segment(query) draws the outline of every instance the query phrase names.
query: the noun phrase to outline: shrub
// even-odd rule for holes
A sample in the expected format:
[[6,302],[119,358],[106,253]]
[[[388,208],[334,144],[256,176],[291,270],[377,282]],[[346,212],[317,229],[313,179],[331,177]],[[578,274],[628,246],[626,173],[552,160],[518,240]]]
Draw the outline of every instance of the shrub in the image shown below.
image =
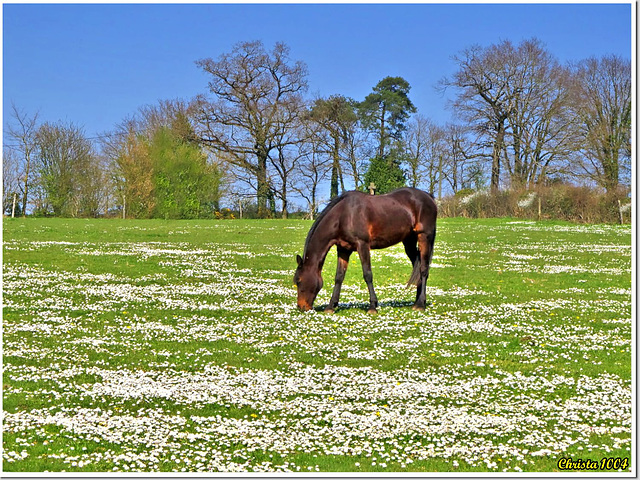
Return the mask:
[[624,222],[629,221],[630,213],[629,198],[625,189],[609,193],[594,188],[559,184],[551,186],[539,186],[532,190],[506,190],[493,193],[484,190],[476,191],[465,189],[450,196],[438,200],[440,215],[444,217],[459,216],[474,218],[503,217],[507,216],[530,219],[556,219],[584,223],[620,223],[621,207]]

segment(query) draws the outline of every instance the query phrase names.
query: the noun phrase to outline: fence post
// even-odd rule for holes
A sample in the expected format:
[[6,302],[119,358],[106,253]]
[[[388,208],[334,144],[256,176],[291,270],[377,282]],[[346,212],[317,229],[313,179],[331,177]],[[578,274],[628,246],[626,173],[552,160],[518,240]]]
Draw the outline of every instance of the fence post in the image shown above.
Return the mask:
[[542,220],[541,219],[541,198],[539,194],[538,196],[538,221]]
[[17,197],[17,193],[14,192],[13,198],[12,213],[12,218],[15,218],[15,210]]
[[619,217],[621,226],[624,222],[623,213],[620,199],[617,200],[618,205]]

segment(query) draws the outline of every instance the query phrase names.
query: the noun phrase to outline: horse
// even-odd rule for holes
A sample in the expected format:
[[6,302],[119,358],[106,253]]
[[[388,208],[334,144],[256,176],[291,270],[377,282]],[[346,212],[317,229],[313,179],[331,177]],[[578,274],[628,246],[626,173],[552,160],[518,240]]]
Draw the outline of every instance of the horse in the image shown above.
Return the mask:
[[296,255],[297,267],[294,277],[294,283],[297,289],[297,307],[303,311],[311,310],[316,297],[323,285],[322,270],[327,253],[336,244],[338,261],[332,298],[324,311],[331,314],[337,309],[342,284],[351,254],[357,251],[361,261],[364,279],[369,291],[369,313],[377,314],[378,302],[374,289],[370,257],[370,249],[383,249],[403,241],[406,254],[414,267],[407,285],[417,285],[417,292],[413,310],[424,310],[426,305],[426,286],[436,233],[437,206],[432,195],[414,188],[401,188],[382,195],[371,195],[356,191],[345,192],[333,199],[319,215],[308,232],[302,256]]

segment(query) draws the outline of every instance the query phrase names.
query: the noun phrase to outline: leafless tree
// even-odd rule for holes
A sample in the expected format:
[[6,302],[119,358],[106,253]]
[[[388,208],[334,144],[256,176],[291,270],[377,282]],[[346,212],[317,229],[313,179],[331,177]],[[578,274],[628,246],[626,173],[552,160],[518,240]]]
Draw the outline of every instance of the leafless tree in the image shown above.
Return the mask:
[[524,40],[517,47],[507,40],[486,48],[474,47],[465,51],[456,60],[460,68],[451,80],[445,79],[440,85],[457,87],[460,92],[454,106],[464,119],[469,121],[474,130],[487,139],[491,150],[491,187],[494,191],[498,188],[501,172],[505,170],[511,187],[529,187],[543,180],[550,174],[559,172],[574,148],[574,116],[569,114],[570,100],[570,75],[542,45],[537,39]]
[[[3,164],[2,168],[3,188],[3,211],[8,214],[13,213],[14,203],[14,197],[17,203],[17,201],[21,186],[20,184],[22,176],[20,163],[15,150],[7,147],[3,148]],[[20,212],[20,204],[17,205],[18,212]]]
[[427,150],[429,147],[429,135],[428,130],[432,124],[430,120],[423,116],[418,114],[409,122],[405,138],[405,163],[408,168],[407,175],[409,187],[418,188],[422,182],[423,178],[423,167],[426,162]]
[[307,87],[307,67],[300,61],[292,62],[289,57],[289,49],[285,44],[276,43],[272,51],[267,53],[261,41],[238,43],[229,54],[223,54],[216,60],[209,58],[197,61],[197,65],[210,75],[209,87],[212,97],[199,96],[193,104],[192,112],[195,119],[198,135],[202,142],[214,150],[223,153],[230,162],[250,172],[256,177],[256,182],[259,216],[268,216],[267,202],[270,195],[270,187],[268,177],[268,163],[271,152],[278,148],[283,130],[294,127],[296,115],[292,113],[301,106],[301,96]]
[[326,152],[325,147],[326,138],[323,136],[326,132],[317,122],[307,122],[305,125],[305,137],[307,141],[302,147],[300,156],[295,164],[295,168],[293,172],[293,178],[292,189],[302,198],[307,202],[308,213],[308,217],[313,219],[317,213],[320,202],[318,191],[321,183],[328,179],[334,165],[332,156]]
[[317,140],[315,149],[318,154],[323,151],[332,158],[332,163],[330,185],[330,197],[332,198],[338,195],[339,191],[345,191],[343,165],[349,157],[348,151],[349,139],[357,127],[358,118],[356,112],[356,101],[340,95],[333,95],[327,98],[319,98],[315,100],[308,116],[308,121],[316,123],[320,128],[314,129]]
[[528,40],[523,42],[515,49],[506,51],[505,55],[514,72],[509,85],[511,102],[509,110],[509,138],[507,142],[506,163],[512,187],[522,187],[531,188],[534,184],[541,183],[550,175],[561,171],[565,159],[569,157],[574,148],[575,128],[574,116],[570,114],[571,97],[570,74],[537,40]]
[[31,178],[32,174],[33,155],[36,148],[36,134],[38,127],[38,112],[31,115],[20,109],[13,103],[11,113],[12,120],[9,124],[7,132],[9,137],[16,144],[12,147],[19,153],[22,164],[22,169],[23,175],[22,182],[22,215],[26,216]]
[[283,136],[277,143],[276,150],[269,154],[270,163],[273,167],[276,173],[272,178],[270,183],[274,196],[281,200],[281,217],[286,219],[288,216],[289,200],[288,195],[292,180],[293,173],[297,164],[303,161],[308,154],[310,146],[303,134],[304,130],[301,125],[294,129],[287,129],[282,132]]
[[364,186],[364,177],[368,163],[367,159],[372,158],[376,148],[370,141],[371,133],[365,130],[358,123],[353,129],[346,132],[345,155],[344,159],[346,167],[343,171],[346,177],[352,180],[355,190],[362,190]]
[[443,175],[443,171],[446,161],[445,141],[443,129],[424,116],[417,115],[409,124],[405,140],[405,162],[408,168],[408,175],[409,185],[413,187],[421,186],[430,192],[435,193],[437,187],[439,196],[441,196]]
[[575,68],[577,95],[574,111],[580,121],[581,157],[577,163],[586,175],[609,192],[618,188],[622,171],[630,168],[631,148],[631,62],[616,56],[606,56],[599,59],[590,58],[582,62]]
[[459,90],[459,95],[453,103],[454,110],[480,134],[488,138],[491,146],[491,190],[496,191],[499,187],[501,168],[501,158],[503,154],[508,119],[510,114],[511,97],[512,93],[509,88],[511,77],[516,74],[505,61],[504,48],[512,49],[510,42],[504,42],[500,45],[495,45],[485,48],[476,45],[465,50],[453,59],[458,64],[458,71],[450,78],[444,78],[440,83],[440,88],[454,87]]

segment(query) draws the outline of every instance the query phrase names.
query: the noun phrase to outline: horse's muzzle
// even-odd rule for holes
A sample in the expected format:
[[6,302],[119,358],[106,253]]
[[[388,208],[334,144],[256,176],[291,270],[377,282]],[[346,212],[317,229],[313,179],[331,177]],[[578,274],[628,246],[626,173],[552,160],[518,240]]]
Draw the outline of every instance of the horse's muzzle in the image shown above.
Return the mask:
[[297,306],[299,310],[305,312],[311,310],[312,308],[308,303],[304,302],[298,302]]

